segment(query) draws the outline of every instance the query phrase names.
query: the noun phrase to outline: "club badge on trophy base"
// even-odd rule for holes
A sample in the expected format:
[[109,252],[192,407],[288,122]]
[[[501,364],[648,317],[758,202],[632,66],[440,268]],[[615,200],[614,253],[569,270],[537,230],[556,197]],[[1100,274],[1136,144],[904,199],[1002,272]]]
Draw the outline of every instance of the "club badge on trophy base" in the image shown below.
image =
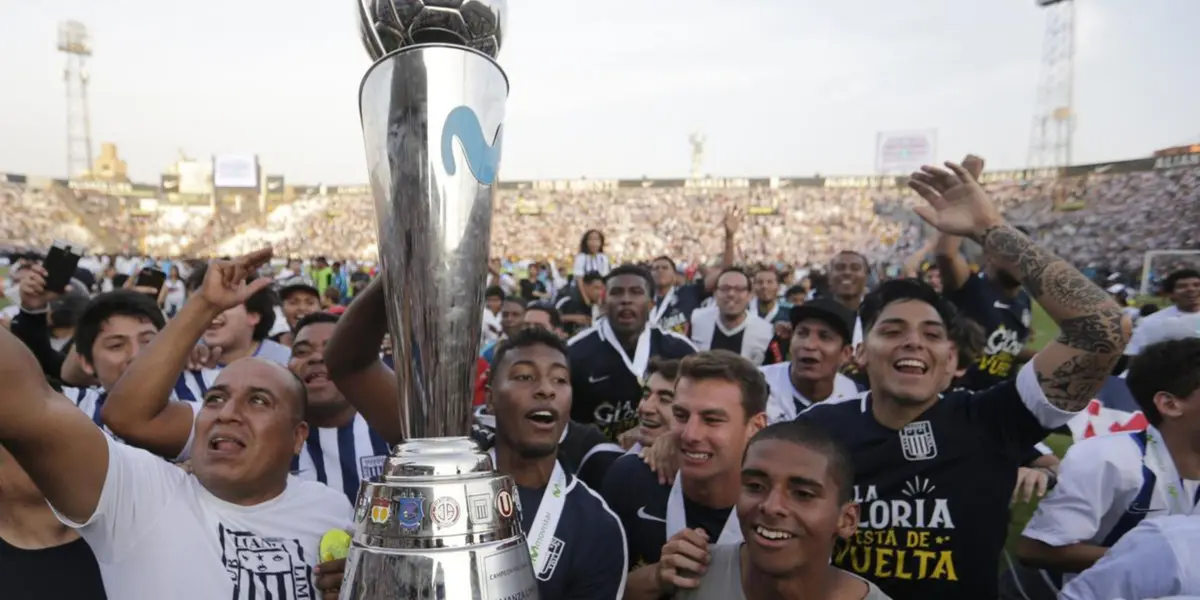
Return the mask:
[[346,564],[341,600],[443,599],[448,600],[530,599],[538,596],[528,546],[521,529],[516,487],[510,477],[496,473],[490,457],[468,436],[487,267],[494,186],[499,165],[508,79],[495,60],[503,38],[506,10],[503,0],[358,0],[361,38],[374,61],[360,87],[360,112],[379,240],[379,261],[382,269],[405,442],[394,449],[384,464],[382,475],[361,483],[353,539]]

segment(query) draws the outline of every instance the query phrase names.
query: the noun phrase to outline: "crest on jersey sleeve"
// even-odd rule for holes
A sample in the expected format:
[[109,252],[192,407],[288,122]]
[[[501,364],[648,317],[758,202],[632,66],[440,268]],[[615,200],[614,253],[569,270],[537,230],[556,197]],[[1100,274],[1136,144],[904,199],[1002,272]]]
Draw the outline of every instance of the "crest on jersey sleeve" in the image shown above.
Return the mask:
[[904,458],[909,461],[919,461],[932,459],[937,456],[937,446],[930,421],[919,421],[908,424],[899,432]]

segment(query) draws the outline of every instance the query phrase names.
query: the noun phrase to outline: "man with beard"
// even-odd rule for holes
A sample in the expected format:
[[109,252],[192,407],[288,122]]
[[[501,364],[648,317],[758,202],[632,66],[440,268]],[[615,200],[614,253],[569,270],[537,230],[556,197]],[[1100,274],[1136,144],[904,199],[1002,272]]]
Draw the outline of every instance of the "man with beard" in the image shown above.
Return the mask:
[[935,598],[994,598],[997,594],[997,565],[1007,532],[1009,509],[1019,465],[1030,448],[1085,407],[1119,357],[1128,338],[1129,322],[1110,297],[1067,263],[1035,244],[1005,221],[972,172],[958,164],[946,162],[950,171],[928,166],[913,174],[909,185],[930,204],[917,208],[918,215],[945,234],[971,237],[978,242],[991,262],[1017,276],[1059,327],[1062,334],[1035,357],[1015,378],[982,392],[943,392],[948,383],[948,363],[954,350],[947,331],[954,308],[925,283],[915,280],[889,280],[869,296],[860,314],[867,334],[862,350],[871,385],[870,392],[855,398],[816,404],[797,418],[813,422],[847,445],[856,466],[855,498],[862,503],[864,519],[855,538],[835,555],[835,563],[870,579],[896,600]]
[[635,265],[622,265],[612,270],[606,280],[606,318],[596,325],[579,333],[569,341],[574,397],[571,419],[580,423],[597,425],[610,441],[617,442],[621,434],[637,426],[636,406],[642,396],[642,380],[651,357],[680,358],[696,352],[691,343],[682,336],[650,326],[647,320],[654,292],[654,284],[648,271]]
[[[313,590],[312,573],[321,535],[328,529],[351,525],[352,508],[341,494],[288,476],[289,462],[306,437],[304,386],[282,367],[261,359],[240,360],[223,371],[208,392],[196,421],[191,473],[110,438],[45,383],[32,356],[6,330],[0,332],[0,441],[27,473],[63,523],[78,530],[96,556],[109,598],[239,599],[304,597]],[[240,302],[256,288],[241,283],[253,262],[218,263],[225,286],[220,307]],[[188,357],[185,350],[178,355],[179,369]]]
[[[1032,306],[1029,294],[1024,291],[1019,278],[992,260],[987,260],[980,275],[972,274],[966,259],[961,252],[962,237],[940,233],[935,244],[934,252],[943,293],[955,306],[959,312],[982,326],[986,334],[986,343],[977,362],[969,366],[966,375],[959,380],[959,385],[972,390],[982,390],[1015,376],[1017,367],[1032,356],[1032,350],[1025,352],[1025,345],[1030,335],[1032,320]],[[984,161],[974,158],[963,164],[977,178],[982,171]]]
[[745,271],[736,267],[730,267],[717,277],[716,305],[692,313],[690,336],[693,343],[700,350],[726,350],[745,357],[757,366],[763,364],[768,346],[774,335],[773,325],[749,310],[751,279]]
[[[769,390],[761,373],[748,360],[729,352],[717,350],[699,353],[681,360],[675,391],[671,427],[680,440],[677,456],[682,468],[672,485],[664,485],[639,457],[631,454],[618,459],[606,477],[601,493],[624,523],[634,570],[630,573],[628,599],[656,599],[673,591],[660,575],[660,561],[670,565],[674,555],[710,551],[709,545],[740,544],[743,532],[732,509],[737,500],[740,484],[740,465],[747,441],[765,425],[765,407]],[[700,541],[697,529],[704,531]]]
[[789,350],[790,362],[769,365],[761,368],[771,390],[767,411],[768,423],[790,421],[814,403],[857,395],[860,391],[854,381],[839,371],[851,358],[853,348],[851,344],[852,328],[856,316],[842,304],[830,299],[817,299],[791,309],[792,331]]
[[[389,447],[383,439],[372,431],[330,380],[324,363],[323,352],[338,320],[337,316],[318,312],[300,319],[293,333],[294,341],[289,369],[304,385],[307,397],[305,450],[292,461],[292,473],[303,479],[317,481],[345,494],[352,503],[356,498],[360,480],[380,475]],[[103,411],[105,423],[128,442],[170,459],[183,458],[190,443],[194,417],[203,407],[196,402],[163,402],[172,380],[165,375],[194,344],[212,318],[206,310],[221,304],[223,289],[218,273],[206,278],[178,314],[141,356],[132,362],[121,380],[115,387]]]
[[843,600],[889,600],[875,585],[829,564],[837,540],[853,538],[860,516],[853,494],[853,467],[849,455],[823,430],[808,423],[793,421],[771,425],[754,436],[747,447],[741,473],[742,486],[736,509],[744,540],[742,544],[711,547],[711,553],[694,553],[694,549],[707,545],[698,531],[685,543],[678,543],[684,551],[660,563],[661,578],[680,590],[672,597],[678,600],[812,600],[820,598]]
[[[268,287],[262,287],[241,305],[232,307],[213,318],[202,338],[203,345],[213,353],[219,352],[219,365],[228,364],[241,358],[253,356],[266,359],[286,367],[290,357],[289,348],[267,338],[274,324],[276,299],[274,292]],[[194,293],[203,284],[209,265],[202,265],[189,274],[188,285],[189,294]]]

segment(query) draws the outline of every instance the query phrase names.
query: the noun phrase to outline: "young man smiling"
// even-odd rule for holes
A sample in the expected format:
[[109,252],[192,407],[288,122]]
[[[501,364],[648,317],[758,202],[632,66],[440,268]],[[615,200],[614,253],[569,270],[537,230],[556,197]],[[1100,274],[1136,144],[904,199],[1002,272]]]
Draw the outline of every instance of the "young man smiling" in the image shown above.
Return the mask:
[[673,596],[678,600],[888,600],[875,585],[829,564],[837,541],[853,536],[859,520],[858,506],[853,497],[853,467],[849,455],[821,428],[804,422],[790,421],[769,426],[753,437],[747,447],[741,474],[741,490],[736,509],[745,540],[744,544],[717,546],[705,554],[677,554],[659,564],[662,579],[682,589]]
[[[660,484],[657,476],[635,454],[620,458],[609,470],[601,492],[624,523],[635,570],[630,574],[627,599],[656,599],[673,590],[660,576],[658,562],[675,553],[690,551],[708,552],[710,544],[738,544],[743,534],[732,506],[737,502],[741,460],[748,440],[765,425],[765,407],[769,390],[761,373],[749,361],[728,351],[701,352],[680,361],[670,428],[679,436],[680,473],[672,485]],[[705,532],[703,541],[697,538],[696,528]]]

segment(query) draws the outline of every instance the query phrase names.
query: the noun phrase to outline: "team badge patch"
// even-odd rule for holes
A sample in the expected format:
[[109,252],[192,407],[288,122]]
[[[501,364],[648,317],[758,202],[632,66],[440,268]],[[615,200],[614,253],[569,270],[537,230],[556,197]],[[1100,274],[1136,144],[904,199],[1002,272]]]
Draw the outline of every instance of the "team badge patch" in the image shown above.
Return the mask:
[[904,458],[909,461],[919,461],[932,459],[936,457],[938,453],[935,439],[930,421],[919,421],[908,424],[899,432]]
[[391,514],[391,500],[385,497],[376,497],[371,499],[370,519],[374,523],[378,525],[386,524],[390,520]]
[[508,518],[512,516],[514,509],[514,503],[512,495],[507,491],[503,489],[496,497],[497,512],[504,518]]
[[492,522],[492,498],[490,494],[477,494],[468,497],[468,502],[471,521],[476,524],[486,524]]
[[433,522],[440,527],[451,527],[459,520],[460,514],[460,507],[455,499],[448,497],[439,497],[431,505],[430,515]]
[[536,575],[537,579],[541,581],[550,581],[565,547],[565,541],[553,536],[546,550],[547,556],[543,567]]
[[398,498],[398,514],[397,519],[403,529],[415,529],[419,528],[424,517],[424,510],[423,499],[419,497]]

